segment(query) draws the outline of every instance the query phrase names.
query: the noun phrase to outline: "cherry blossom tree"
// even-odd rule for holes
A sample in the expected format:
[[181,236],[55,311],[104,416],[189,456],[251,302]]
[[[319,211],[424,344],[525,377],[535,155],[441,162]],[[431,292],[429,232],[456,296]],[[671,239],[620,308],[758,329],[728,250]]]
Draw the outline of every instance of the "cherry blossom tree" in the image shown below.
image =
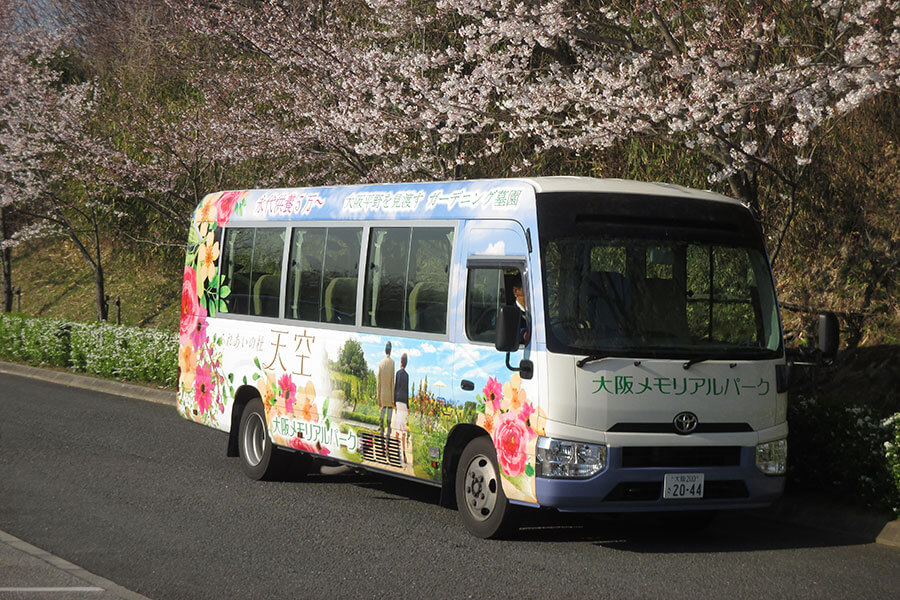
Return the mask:
[[[121,16],[121,22],[107,29],[105,51],[109,54],[100,71],[105,96],[100,111],[108,117],[105,133],[115,139],[126,158],[122,168],[129,173],[130,181],[143,192],[133,205],[133,215],[149,215],[153,223],[141,235],[141,242],[172,244],[184,248],[182,239],[194,209],[206,193],[221,188],[278,185],[286,171],[300,164],[295,157],[296,149],[304,145],[295,132],[285,136],[285,112],[275,108],[281,101],[277,90],[264,86],[265,71],[259,71],[253,64],[230,60],[236,52],[212,38],[199,37],[173,23],[167,12],[152,2],[136,4]],[[136,239],[140,232],[124,230],[122,234]],[[315,158],[301,161],[308,169],[315,165]]]
[[900,3],[888,0],[840,0],[738,2],[734,0],[680,1],[648,0],[614,2],[489,0],[335,0],[302,4],[287,0],[192,2],[170,4],[195,31],[230,41],[267,72],[260,95],[280,94],[282,108],[292,126],[282,129],[286,137],[297,135],[307,153],[311,147],[333,158],[336,173],[359,180],[456,177],[477,174],[486,161],[500,157],[509,171],[530,174],[536,156],[550,152],[587,155],[633,139],[647,139],[697,154],[707,163],[710,184],[724,187],[762,217],[776,250],[794,214],[797,190],[834,122],[877,94],[896,91],[900,85]]
[[33,30],[7,36],[0,48],[0,205],[5,226],[11,210],[23,225],[12,233],[4,226],[2,245],[4,251],[4,307],[11,307],[11,287],[10,248],[27,239],[67,237],[90,267],[94,277],[98,319],[106,320],[105,280],[101,255],[101,229],[105,220],[117,217],[115,200],[122,192],[117,187],[122,178],[123,157],[93,131],[95,85],[91,82],[75,83],[67,81],[53,63],[65,56],[61,37]]
[[[3,37],[0,58],[0,265],[2,269],[2,303],[4,312],[12,310],[13,287],[12,283],[11,250],[19,241],[35,230],[34,225],[14,232],[11,226],[12,212],[15,206],[23,206],[36,202],[41,195],[42,183],[40,176],[42,157],[47,150],[45,117],[48,109],[56,106],[49,92],[58,78],[44,67],[50,55],[51,44],[41,43],[16,35],[5,29],[8,33]],[[8,26],[11,22],[11,16],[7,13],[2,21]]]

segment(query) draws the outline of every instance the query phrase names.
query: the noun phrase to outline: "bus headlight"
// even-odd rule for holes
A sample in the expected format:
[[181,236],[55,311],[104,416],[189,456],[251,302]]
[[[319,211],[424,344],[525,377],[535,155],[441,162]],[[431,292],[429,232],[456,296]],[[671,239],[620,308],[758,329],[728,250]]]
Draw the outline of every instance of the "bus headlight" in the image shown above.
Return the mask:
[[775,441],[759,444],[756,447],[756,465],[759,470],[765,474],[770,475],[782,475],[786,472],[787,450],[787,439],[782,439]]
[[536,453],[536,473],[537,477],[554,478],[587,478],[605,469],[607,457],[607,446],[602,444],[593,444],[554,439],[545,437],[538,437]]

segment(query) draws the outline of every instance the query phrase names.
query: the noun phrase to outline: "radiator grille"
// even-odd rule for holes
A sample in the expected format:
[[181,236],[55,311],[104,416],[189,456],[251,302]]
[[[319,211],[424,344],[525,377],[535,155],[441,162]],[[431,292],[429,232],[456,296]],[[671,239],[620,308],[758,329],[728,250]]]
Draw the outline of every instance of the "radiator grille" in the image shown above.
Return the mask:
[[741,446],[665,446],[663,447],[626,447],[622,449],[622,468],[683,467],[699,467],[740,466]]

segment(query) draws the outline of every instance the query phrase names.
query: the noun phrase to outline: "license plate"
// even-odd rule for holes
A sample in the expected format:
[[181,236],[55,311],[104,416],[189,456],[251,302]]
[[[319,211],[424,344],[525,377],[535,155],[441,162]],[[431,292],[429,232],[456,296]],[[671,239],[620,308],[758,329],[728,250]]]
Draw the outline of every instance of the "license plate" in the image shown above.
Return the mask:
[[703,498],[704,474],[700,473],[681,473],[677,474],[664,474],[664,499]]

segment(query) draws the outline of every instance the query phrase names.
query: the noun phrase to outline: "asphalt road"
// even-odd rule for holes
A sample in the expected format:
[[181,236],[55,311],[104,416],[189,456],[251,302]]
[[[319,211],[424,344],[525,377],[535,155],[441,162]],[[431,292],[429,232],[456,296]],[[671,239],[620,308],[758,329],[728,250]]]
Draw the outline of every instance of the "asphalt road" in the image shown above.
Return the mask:
[[528,514],[525,527],[511,540],[482,541],[466,534],[455,512],[437,506],[437,489],[370,474],[318,475],[301,482],[263,483],[245,479],[236,460],[225,458],[226,435],[180,419],[173,408],[0,374],[0,529],[125,587],[155,599],[182,598],[561,598],[897,598],[900,588],[900,550],[819,531],[772,522],[755,513],[723,514],[709,530],[691,536],[656,523],[646,524],[629,520]]

